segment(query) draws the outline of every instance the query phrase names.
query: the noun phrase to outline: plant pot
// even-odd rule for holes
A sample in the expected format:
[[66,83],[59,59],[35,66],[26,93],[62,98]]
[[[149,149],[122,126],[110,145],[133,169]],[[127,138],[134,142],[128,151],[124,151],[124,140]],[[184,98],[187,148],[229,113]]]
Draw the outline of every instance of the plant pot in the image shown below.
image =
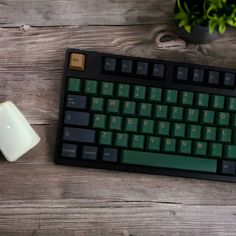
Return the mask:
[[[179,27],[177,22],[175,21],[177,27],[177,31],[183,39],[184,39],[188,42],[192,43],[196,43],[200,44],[209,43],[219,38],[220,38],[221,34],[216,31],[212,32],[214,33],[209,33],[209,27],[207,26],[198,25],[193,28],[191,33],[188,33],[183,27]],[[175,15],[176,14],[178,10],[177,2],[176,2],[174,10]]]
[[209,33],[209,28],[206,26],[205,26],[198,25],[193,28],[191,33],[186,32],[184,28],[182,27],[178,27],[177,25],[177,30],[181,37],[187,41],[187,42],[194,43],[202,44],[209,43],[221,37],[220,33],[219,33],[215,31],[213,33]]

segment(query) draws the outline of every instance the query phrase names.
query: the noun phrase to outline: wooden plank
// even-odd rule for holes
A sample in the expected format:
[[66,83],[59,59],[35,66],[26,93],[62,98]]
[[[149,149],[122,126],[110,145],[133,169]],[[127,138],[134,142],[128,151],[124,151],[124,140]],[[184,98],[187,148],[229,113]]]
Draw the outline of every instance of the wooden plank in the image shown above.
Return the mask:
[[13,235],[17,233],[20,235],[90,235],[94,236],[115,235],[154,235],[189,235],[197,236],[201,235],[216,236],[235,236],[236,207],[207,206],[203,207],[193,206],[176,205],[162,204],[150,201],[138,202],[114,200],[86,199],[76,199],[69,199],[62,201],[53,200],[39,201],[29,201],[26,203],[19,201],[12,201],[6,202],[4,206],[0,206],[1,214],[0,231],[1,235]]
[[3,27],[12,27],[27,24],[33,26],[48,26],[81,25],[131,25],[158,24],[168,23],[172,24],[172,13],[174,8],[175,0],[166,1],[164,0],[150,0],[146,1],[138,0],[122,0],[118,1],[104,0],[89,0],[91,1],[83,0],[69,0],[65,1],[57,0],[52,1],[42,0],[37,1],[31,0],[26,1],[22,0],[12,1],[2,0],[0,3],[0,25]]
[[235,34],[229,32],[221,39],[211,44],[201,45],[190,45],[184,50],[163,50],[156,48],[154,40],[157,32],[163,30],[166,26],[131,26],[109,27],[94,27],[61,28],[31,28],[26,32],[16,29],[0,29],[1,36],[0,41],[1,46],[0,51],[0,89],[1,91],[0,100],[11,100],[17,104],[27,117],[32,124],[56,124],[58,113],[61,81],[64,61],[64,54],[67,48],[72,47],[127,55],[149,57],[153,58],[196,63],[225,67],[235,68],[236,52]]

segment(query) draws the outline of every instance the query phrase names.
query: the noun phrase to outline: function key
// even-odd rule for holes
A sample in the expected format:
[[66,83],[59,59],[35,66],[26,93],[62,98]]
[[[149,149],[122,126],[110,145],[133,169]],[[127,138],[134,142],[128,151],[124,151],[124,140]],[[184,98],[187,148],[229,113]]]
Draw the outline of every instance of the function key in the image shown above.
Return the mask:
[[146,76],[148,73],[148,63],[144,62],[138,62],[137,65],[137,72],[136,70],[137,74],[137,75],[141,75]]
[[188,68],[186,67],[178,67],[177,70],[176,76],[176,80],[179,82],[187,82],[188,80]]
[[224,76],[224,86],[228,88],[234,88],[235,86],[235,74],[233,73],[225,73]]
[[104,65],[104,70],[110,72],[115,72],[116,68],[116,59],[114,58],[107,58],[109,57],[105,58]]
[[203,83],[204,81],[204,70],[202,69],[194,69],[193,72],[193,78],[192,78],[194,83]]
[[208,84],[212,86],[217,86],[219,85],[220,73],[216,71],[209,71],[208,80]]
[[153,77],[164,78],[165,68],[166,67],[162,64],[154,64],[153,69],[153,75],[152,73]]
[[124,73],[132,73],[133,64],[134,63],[130,60],[123,59],[121,63],[121,72]]

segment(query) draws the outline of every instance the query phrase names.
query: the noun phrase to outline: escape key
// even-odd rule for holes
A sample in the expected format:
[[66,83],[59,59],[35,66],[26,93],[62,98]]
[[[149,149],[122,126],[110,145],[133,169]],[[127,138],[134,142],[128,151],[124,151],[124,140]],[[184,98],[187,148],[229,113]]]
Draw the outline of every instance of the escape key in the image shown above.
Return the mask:
[[69,65],[69,69],[83,71],[85,70],[85,64],[86,56],[84,54],[76,53],[72,53],[70,54]]

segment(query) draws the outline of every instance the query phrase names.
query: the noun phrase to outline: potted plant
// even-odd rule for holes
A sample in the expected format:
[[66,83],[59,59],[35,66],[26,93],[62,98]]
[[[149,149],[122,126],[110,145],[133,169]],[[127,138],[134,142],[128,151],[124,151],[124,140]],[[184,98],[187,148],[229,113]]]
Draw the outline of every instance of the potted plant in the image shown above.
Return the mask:
[[175,20],[179,27],[180,32],[185,39],[191,42],[200,43],[206,43],[214,40],[224,33],[228,26],[236,27],[236,0],[177,0],[175,8]]

